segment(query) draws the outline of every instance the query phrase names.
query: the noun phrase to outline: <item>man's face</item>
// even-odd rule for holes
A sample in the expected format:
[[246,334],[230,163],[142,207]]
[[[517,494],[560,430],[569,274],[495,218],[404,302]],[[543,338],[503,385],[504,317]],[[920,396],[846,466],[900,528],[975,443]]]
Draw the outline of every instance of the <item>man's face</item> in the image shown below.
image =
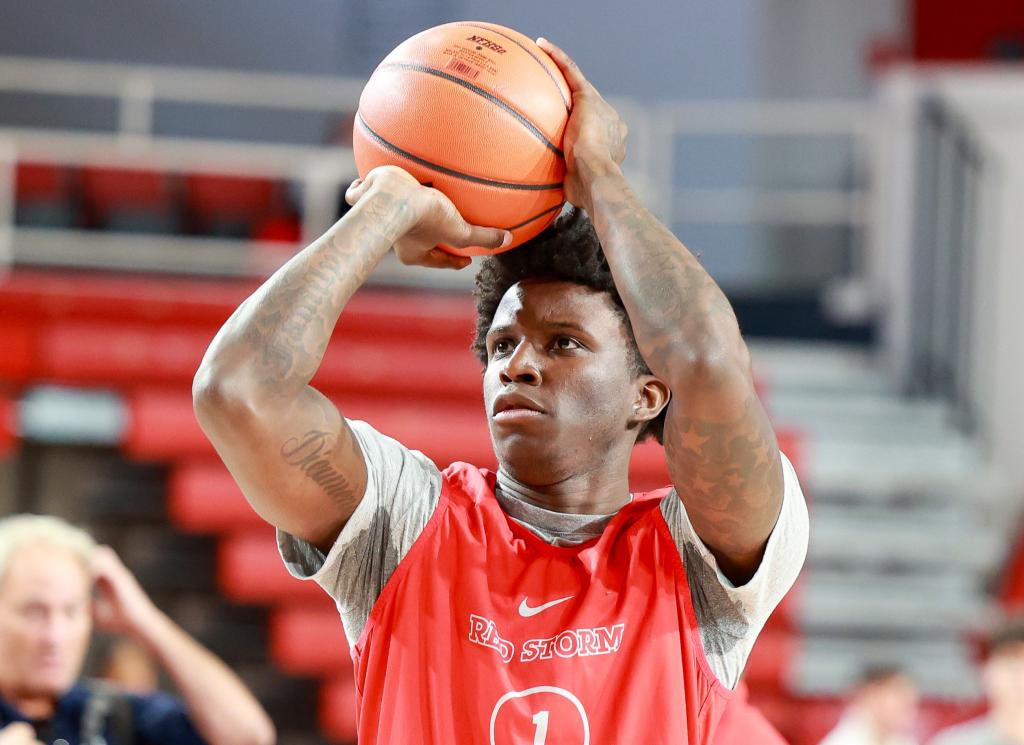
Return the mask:
[[993,708],[1005,711],[1011,710],[1024,714],[1024,641],[1004,646],[996,651],[985,664],[983,673],[984,683]]
[[607,294],[571,282],[527,281],[512,286],[505,294],[495,312],[487,338],[488,361],[484,377],[484,397],[492,439],[498,460],[515,478],[532,485],[550,484],[603,464],[613,448],[631,449],[636,434],[627,429],[634,407],[638,385],[630,366],[629,343],[624,322]]
[[68,551],[46,546],[20,548],[12,557],[5,574],[0,580],[0,688],[21,697],[57,697],[67,691],[78,677],[91,636],[91,580],[80,560]]
[[906,676],[898,675],[876,683],[868,687],[862,695],[862,704],[870,713],[875,722],[885,734],[890,735],[910,732],[914,727],[918,713],[919,696],[916,685]]

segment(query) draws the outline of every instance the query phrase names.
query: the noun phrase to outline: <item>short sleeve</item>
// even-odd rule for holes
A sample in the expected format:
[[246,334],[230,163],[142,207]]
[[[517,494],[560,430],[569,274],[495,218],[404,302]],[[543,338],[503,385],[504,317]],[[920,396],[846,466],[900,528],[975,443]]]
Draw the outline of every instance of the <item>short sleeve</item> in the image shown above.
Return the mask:
[[206,745],[206,740],[198,733],[182,701],[176,697],[166,693],[160,692],[148,695],[131,697],[136,741],[140,745]]
[[780,514],[769,540],[761,563],[753,578],[743,586],[737,588],[722,574],[712,553],[699,537],[691,524],[682,501],[674,490],[662,501],[661,510],[685,565],[692,600],[708,662],[720,681],[732,689],[738,683],[753,645],[769,616],[795,582],[807,555],[809,536],[809,519],[805,500],[793,466],[784,454],[780,454],[784,477],[784,495]]
[[333,598],[338,608],[349,643],[354,644],[362,633],[372,608],[386,583],[424,529],[438,504],[441,491],[441,475],[435,464],[419,451],[411,450],[362,421],[348,421],[364,455],[368,474],[366,490],[360,503],[341,531],[334,545],[326,556],[314,546],[283,531],[277,531],[278,549],[290,573],[297,578],[315,581]]

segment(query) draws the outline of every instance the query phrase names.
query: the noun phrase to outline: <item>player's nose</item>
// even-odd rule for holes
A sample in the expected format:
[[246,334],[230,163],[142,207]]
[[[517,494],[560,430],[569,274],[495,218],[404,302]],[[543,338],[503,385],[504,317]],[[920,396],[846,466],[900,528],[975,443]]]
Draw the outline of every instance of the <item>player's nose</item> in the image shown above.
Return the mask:
[[514,382],[522,384],[535,386],[540,384],[543,378],[542,371],[542,361],[540,356],[528,340],[522,340],[513,353],[506,358],[505,365],[500,372],[501,383],[507,384]]

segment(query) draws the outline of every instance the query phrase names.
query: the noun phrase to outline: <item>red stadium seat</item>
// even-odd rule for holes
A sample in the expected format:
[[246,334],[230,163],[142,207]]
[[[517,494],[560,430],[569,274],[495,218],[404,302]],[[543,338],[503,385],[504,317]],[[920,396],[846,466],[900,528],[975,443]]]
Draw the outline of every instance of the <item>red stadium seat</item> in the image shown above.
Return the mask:
[[220,543],[217,563],[218,585],[225,596],[237,602],[254,603],[268,603],[300,601],[321,601],[326,597],[322,589],[312,581],[304,581],[291,577],[280,558],[273,529],[268,527],[263,530],[246,532],[226,537]]
[[68,195],[69,175],[65,169],[50,164],[19,162],[16,167],[16,197],[17,202],[40,201],[57,201],[65,199]]
[[786,632],[765,630],[758,638],[748,660],[743,677],[752,685],[762,690],[782,692],[785,688],[790,667],[795,657],[799,644],[798,639]]
[[752,695],[753,702],[771,719],[793,745],[817,745],[838,722],[845,707],[845,702],[836,698],[804,698],[789,701],[776,697],[773,705],[769,704],[770,698],[763,699]]
[[5,317],[0,327],[0,381],[15,383],[23,383],[38,376],[37,352],[38,324],[33,322],[9,317]]
[[[393,398],[384,403],[380,398],[364,396],[345,396],[340,399],[344,411],[349,418],[370,420],[377,429],[415,449],[420,449],[440,464],[446,465],[455,460],[465,460],[483,466],[491,465],[494,459],[485,419],[481,407],[473,404],[462,404]],[[190,394],[158,389],[143,389],[129,395],[130,421],[123,446],[132,457],[151,460],[192,458],[196,456],[212,456],[214,451],[194,418]]]
[[144,208],[165,207],[170,203],[172,192],[171,182],[166,174],[145,170],[91,167],[83,169],[81,177],[84,196],[90,207],[103,213],[123,208]]
[[122,446],[127,454],[141,460],[171,460],[201,456],[207,458],[215,456],[215,451],[196,421],[189,393],[183,390],[140,390],[128,396],[129,421]]
[[250,236],[258,223],[262,222],[268,215],[277,213],[281,198],[281,192],[276,183],[267,179],[208,174],[193,174],[188,177],[185,184],[186,196],[185,201],[189,217],[200,232],[233,235],[240,238]]
[[351,675],[353,666],[348,645],[338,613],[332,602],[324,595],[324,604],[306,607],[292,607],[276,610],[270,618],[269,629],[269,645],[271,658],[277,666],[289,674],[316,677]]
[[205,460],[178,465],[172,470],[168,486],[167,505],[169,516],[179,528],[192,532],[228,532],[244,528],[256,528],[265,524],[249,504],[229,472],[220,461]]
[[262,220],[255,225],[251,236],[252,240],[288,243],[298,243],[302,236],[302,229],[299,221],[295,216],[285,215],[284,216],[270,217]]
[[155,328],[143,324],[84,321],[64,321],[47,325],[39,336],[39,375],[47,379],[67,383],[99,383],[132,386],[142,383],[173,382],[189,385],[215,331],[168,327]]
[[321,686],[319,714],[321,728],[328,737],[337,742],[355,742],[357,734],[357,693],[354,680],[351,675],[342,675]]
[[16,439],[18,428],[18,424],[16,419],[17,411],[15,403],[7,398],[0,397],[0,457],[4,457],[13,450]]
[[1021,530],[1013,545],[1004,575],[1000,592],[1000,602],[1007,611],[1019,611],[1024,610],[1024,530]]
[[165,233],[175,233],[180,230],[180,226],[172,179],[164,173],[142,170],[106,168],[86,168],[82,174],[83,198],[88,224],[102,229]]
[[[40,364],[34,375],[50,380],[68,383],[102,383],[133,386],[146,383],[179,383],[189,385],[217,329],[213,327],[197,328],[190,326],[150,325],[133,322],[68,320],[44,325],[38,339]],[[463,398],[479,402],[481,398],[480,366],[463,344],[453,348],[446,343],[401,341],[402,369],[414,372],[398,376],[395,348],[386,342],[342,333],[329,347],[313,383],[322,390]]]
[[[258,285],[247,281],[214,282],[190,280],[68,275],[18,270],[0,279],[0,317],[7,319],[17,317],[36,319],[112,320],[150,324],[200,325],[214,332]],[[420,340],[424,342],[448,342],[453,349],[465,349],[471,340],[474,324],[472,298],[433,292],[394,291],[364,288],[348,304],[339,326],[340,332],[353,338]]]
[[277,190],[276,184],[269,179],[213,174],[191,174],[186,179],[186,199],[189,209],[202,216],[259,217],[268,212]]

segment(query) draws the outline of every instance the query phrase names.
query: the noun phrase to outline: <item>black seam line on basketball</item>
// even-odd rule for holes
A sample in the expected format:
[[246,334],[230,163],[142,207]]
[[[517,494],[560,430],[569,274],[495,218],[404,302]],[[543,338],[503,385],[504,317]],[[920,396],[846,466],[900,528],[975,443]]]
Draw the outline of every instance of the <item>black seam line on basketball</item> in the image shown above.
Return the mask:
[[380,69],[391,69],[395,68],[420,72],[439,77],[459,85],[483,97],[509,113],[541,141],[549,149],[560,157],[564,157],[563,151],[549,141],[543,133],[521,113],[507,103],[482,88],[455,76],[432,67],[408,63],[389,63]]
[[466,27],[479,29],[496,34],[513,42],[534,59],[541,67],[554,84],[565,106],[567,112],[571,110],[570,102],[566,97],[553,74],[550,70],[531,50],[516,39],[496,29],[471,23],[463,23],[457,25]]
[[512,231],[523,227],[552,212],[562,209],[563,204],[559,204],[555,206],[544,210],[516,225],[504,228],[506,230]]
[[361,113],[357,112],[357,121],[377,143],[386,149],[417,164],[440,173],[483,185],[504,189],[530,191],[543,191],[563,188],[563,182],[544,184],[523,184],[498,181],[474,176],[439,165],[423,159],[396,146],[379,135],[364,120]]

